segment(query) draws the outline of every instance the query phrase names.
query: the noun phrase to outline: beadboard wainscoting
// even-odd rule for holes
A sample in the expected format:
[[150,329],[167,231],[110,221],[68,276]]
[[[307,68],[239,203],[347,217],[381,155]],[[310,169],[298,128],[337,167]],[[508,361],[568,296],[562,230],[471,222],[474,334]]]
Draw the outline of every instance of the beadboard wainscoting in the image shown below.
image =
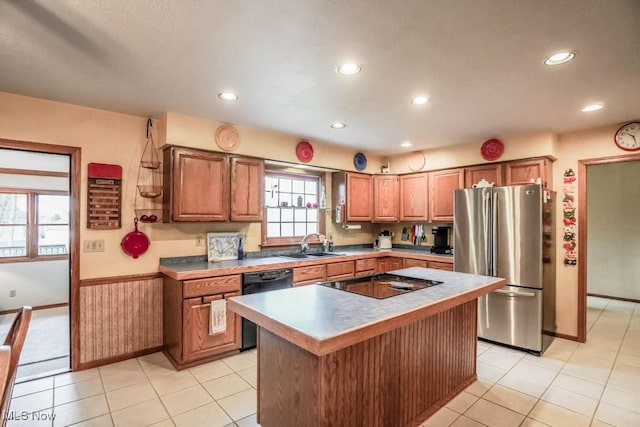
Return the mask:
[[162,279],[159,274],[149,274],[81,280],[80,295],[79,350],[73,354],[80,358],[80,369],[86,369],[160,350],[163,342],[162,327]]

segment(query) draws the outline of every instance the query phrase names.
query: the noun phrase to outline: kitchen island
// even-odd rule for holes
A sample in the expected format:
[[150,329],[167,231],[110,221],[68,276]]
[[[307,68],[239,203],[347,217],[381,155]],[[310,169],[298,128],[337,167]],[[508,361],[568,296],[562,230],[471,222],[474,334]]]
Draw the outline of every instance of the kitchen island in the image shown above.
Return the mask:
[[280,426],[395,426],[418,425],[476,379],[477,298],[505,285],[504,279],[415,267],[390,272],[398,275],[444,282],[439,285],[380,300],[319,285],[307,286],[232,298],[228,303],[229,309],[258,324],[258,421],[263,427]]

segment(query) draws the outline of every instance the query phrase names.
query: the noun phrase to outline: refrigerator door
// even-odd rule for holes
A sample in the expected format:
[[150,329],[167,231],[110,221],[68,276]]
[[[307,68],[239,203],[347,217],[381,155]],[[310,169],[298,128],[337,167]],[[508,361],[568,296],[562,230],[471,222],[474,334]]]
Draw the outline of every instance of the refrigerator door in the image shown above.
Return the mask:
[[490,243],[491,229],[491,188],[480,188],[476,189],[455,190],[454,198],[454,271],[483,275],[491,275],[490,265],[491,261],[491,247]]
[[541,289],[543,284],[542,269],[542,188],[538,185],[493,187],[493,220],[492,231],[494,243],[492,253],[492,275],[505,278],[508,285],[524,286]]
[[543,299],[542,290],[523,288],[512,286],[508,286],[478,298],[478,336],[485,339],[538,352],[542,352],[542,305]]

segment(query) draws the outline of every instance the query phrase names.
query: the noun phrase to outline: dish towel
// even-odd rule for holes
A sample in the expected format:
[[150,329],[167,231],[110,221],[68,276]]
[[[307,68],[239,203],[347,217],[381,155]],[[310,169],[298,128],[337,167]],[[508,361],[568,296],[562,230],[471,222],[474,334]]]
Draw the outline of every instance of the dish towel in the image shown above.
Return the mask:
[[221,299],[219,300],[215,300],[210,303],[210,316],[209,335],[213,335],[217,334],[226,333],[226,299]]

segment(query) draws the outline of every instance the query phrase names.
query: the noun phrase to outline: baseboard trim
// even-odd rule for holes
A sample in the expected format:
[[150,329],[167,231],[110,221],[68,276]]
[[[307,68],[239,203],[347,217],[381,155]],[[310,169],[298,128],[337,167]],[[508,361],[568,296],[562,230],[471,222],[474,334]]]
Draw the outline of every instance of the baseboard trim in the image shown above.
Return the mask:
[[[63,303],[58,303],[45,305],[37,306],[32,306],[32,310],[41,310],[62,307],[67,306],[70,304],[67,302]],[[10,314],[19,312],[21,308],[16,308],[18,309],[12,309],[8,310],[0,311],[0,315]]]
[[151,280],[163,277],[161,273],[157,272],[155,273],[137,274],[133,275],[113,276],[84,279],[80,279],[80,287],[89,286],[103,285],[107,284],[120,283],[135,281]]
[[637,303],[640,303],[640,300],[636,299],[621,297],[612,296],[599,294],[587,293],[587,296],[597,297],[602,298],[615,300],[622,301]]
[[79,371],[105,365],[122,361],[134,358],[161,351],[162,350],[162,346],[136,351],[115,356],[107,358],[86,362],[80,362],[77,370]]
[[578,342],[581,342],[577,336],[569,335],[557,332],[551,331],[546,331],[542,331],[547,335],[553,336],[559,338],[565,339]]

